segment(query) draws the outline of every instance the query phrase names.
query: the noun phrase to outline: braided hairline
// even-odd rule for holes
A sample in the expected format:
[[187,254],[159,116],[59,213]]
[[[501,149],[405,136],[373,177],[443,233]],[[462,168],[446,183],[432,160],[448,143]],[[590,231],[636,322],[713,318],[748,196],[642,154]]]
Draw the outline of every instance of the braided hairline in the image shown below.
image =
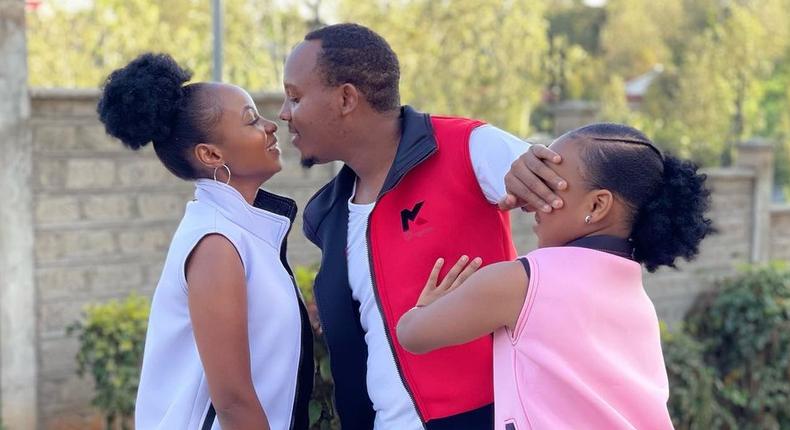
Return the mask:
[[652,142],[643,140],[627,138],[613,138],[597,137],[591,136],[590,138],[597,141],[616,142],[621,142],[637,144],[649,147],[651,149],[659,156],[663,162],[665,158],[664,155]]

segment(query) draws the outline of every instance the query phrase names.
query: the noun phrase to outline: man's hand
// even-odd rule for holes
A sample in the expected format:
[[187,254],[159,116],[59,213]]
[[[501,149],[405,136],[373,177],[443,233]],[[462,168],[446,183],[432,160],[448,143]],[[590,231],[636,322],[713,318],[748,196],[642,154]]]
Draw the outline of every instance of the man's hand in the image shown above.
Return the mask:
[[465,254],[456,263],[445,276],[441,283],[438,283],[439,274],[444,263],[444,259],[440,258],[437,260],[431,272],[424,288],[417,301],[417,306],[426,306],[453,290],[463,283],[466,279],[479,269],[482,263],[482,259],[478,257],[469,262],[469,258]]
[[530,149],[513,162],[510,170],[505,177],[505,187],[508,195],[499,204],[500,210],[510,210],[518,207],[522,207],[528,210],[539,210],[548,213],[563,206],[563,202],[552,190],[564,190],[567,186],[567,182],[556,174],[548,163],[560,164],[562,158],[553,151],[542,145],[532,144]]

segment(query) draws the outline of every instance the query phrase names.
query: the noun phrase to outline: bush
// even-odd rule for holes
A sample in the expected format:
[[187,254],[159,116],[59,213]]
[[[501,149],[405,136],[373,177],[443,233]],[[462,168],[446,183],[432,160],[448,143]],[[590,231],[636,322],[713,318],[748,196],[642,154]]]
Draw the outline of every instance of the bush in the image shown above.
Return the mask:
[[[314,387],[309,406],[309,412],[310,430],[331,430],[340,428],[339,420],[333,406],[333,383],[331,374],[329,357],[326,345],[319,329],[314,331],[314,352],[315,368]],[[313,286],[317,271],[315,267],[297,266],[293,274],[301,291],[309,314],[315,328],[318,324],[318,315],[313,293]]]
[[113,300],[104,304],[89,305],[85,308],[82,320],[74,323],[67,328],[67,334],[78,334],[80,348],[76,357],[78,364],[78,375],[83,376],[89,372],[93,378],[96,392],[91,403],[104,412],[107,429],[115,428],[118,423],[122,429],[129,429],[137,392],[150,304],[146,298],[133,294],[121,301]]
[[770,266],[749,268],[744,274],[722,284],[717,292],[703,300],[687,317],[688,331],[699,340],[703,348],[705,362],[713,368],[721,382],[721,387],[717,391],[717,397],[736,418],[738,429],[790,429],[790,272],[786,265],[775,264]]
[[712,429],[735,428],[734,418],[719,401],[715,394],[721,387],[721,383],[718,379],[714,370],[704,362],[702,345],[697,341],[682,331],[670,332],[662,323],[661,330],[662,347],[669,380],[670,394],[668,405],[669,411],[675,428],[689,430],[707,430]]

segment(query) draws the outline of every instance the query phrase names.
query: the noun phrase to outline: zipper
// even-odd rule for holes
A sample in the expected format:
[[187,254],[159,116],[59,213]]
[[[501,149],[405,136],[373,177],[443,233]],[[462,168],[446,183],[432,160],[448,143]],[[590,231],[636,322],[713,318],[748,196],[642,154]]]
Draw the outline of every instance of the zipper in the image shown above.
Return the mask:
[[[426,421],[420,410],[416,404],[414,393],[404,377],[402,367],[398,360],[395,350],[394,343],[390,331],[387,326],[381,300],[375,280],[374,269],[370,247],[371,238],[370,235],[370,220],[376,207],[374,207],[368,217],[368,221],[366,229],[366,248],[370,272],[370,279],[376,303],[384,324],[384,329],[390,348],[395,365],[402,383],[410,398],[412,404],[424,428]],[[405,173],[393,186],[379,195],[376,201],[377,202],[386,194],[397,186],[405,177]],[[412,168],[420,164],[426,159],[435,153],[437,149],[434,149],[416,162]]]

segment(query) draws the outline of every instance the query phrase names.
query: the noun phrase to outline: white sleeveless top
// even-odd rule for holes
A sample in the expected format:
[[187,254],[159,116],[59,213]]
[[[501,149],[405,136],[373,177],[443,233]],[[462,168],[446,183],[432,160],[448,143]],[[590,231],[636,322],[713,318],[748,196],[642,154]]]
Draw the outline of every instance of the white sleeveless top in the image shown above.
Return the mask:
[[[273,430],[288,429],[291,425],[297,385],[297,376],[301,355],[301,324],[298,294],[292,279],[280,260],[281,246],[290,228],[290,219],[249,205],[233,187],[211,180],[200,179],[196,183],[195,200],[187,204],[185,214],[172,240],[161,277],[154,293],[145,346],[141,378],[136,400],[135,425],[136,430],[163,429],[202,429],[211,403],[206,378],[196,345],[189,313],[185,269],[185,260],[202,237],[214,233],[222,234],[233,244],[241,257],[247,281],[248,325],[251,371],[254,388]],[[216,418],[210,428],[214,430],[221,429]]]

